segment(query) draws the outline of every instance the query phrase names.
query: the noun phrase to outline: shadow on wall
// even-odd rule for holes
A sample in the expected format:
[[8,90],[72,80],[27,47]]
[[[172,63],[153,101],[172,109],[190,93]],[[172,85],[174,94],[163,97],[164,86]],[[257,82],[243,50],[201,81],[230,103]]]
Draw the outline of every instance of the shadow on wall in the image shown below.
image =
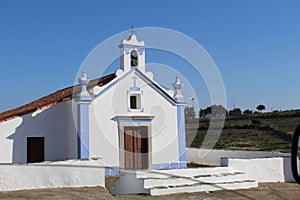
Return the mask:
[[284,174],[284,178],[285,182],[295,182],[295,180],[292,173],[291,162],[291,157],[284,157],[283,164]]
[[[45,160],[50,161],[64,160],[69,158],[75,156],[74,153],[70,157],[70,153],[68,147],[69,140],[77,140],[76,135],[77,137],[76,130],[72,136],[68,136],[68,118],[67,111],[68,107],[66,103],[60,103],[42,110],[22,116],[22,123],[17,127],[15,127],[15,132],[6,138],[12,140],[13,140],[12,163],[27,163],[27,137],[44,137],[44,156]],[[77,145],[75,145],[73,152],[77,151]],[[75,126],[73,121],[74,128]]]

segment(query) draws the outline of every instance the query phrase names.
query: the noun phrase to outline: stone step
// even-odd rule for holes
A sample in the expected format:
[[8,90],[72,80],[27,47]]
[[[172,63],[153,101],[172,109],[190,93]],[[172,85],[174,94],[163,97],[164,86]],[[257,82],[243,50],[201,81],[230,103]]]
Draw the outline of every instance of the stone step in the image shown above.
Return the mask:
[[258,183],[255,181],[236,181],[234,182],[221,183],[211,184],[199,184],[183,186],[172,186],[164,187],[154,188],[150,190],[150,195],[156,196],[159,195],[163,195],[179,193],[184,193],[201,192],[206,191],[227,190],[246,189],[257,187],[258,187]]
[[228,182],[241,181],[248,180],[247,176],[243,173],[228,173],[226,174],[217,174],[197,176],[189,178],[175,178],[155,179],[144,179],[144,188],[146,189],[150,189],[155,187],[166,186],[172,186],[189,185],[205,183],[221,183]]
[[193,177],[203,175],[218,174],[229,173],[233,173],[234,171],[232,168],[228,167],[209,167],[205,168],[199,168],[185,169],[181,169],[161,170],[154,170],[140,171],[136,171],[137,178],[142,179],[150,179],[152,178],[157,179],[161,178],[162,179],[172,177],[188,177],[186,178]]
[[183,169],[161,170],[154,170],[140,171],[142,170],[125,171],[116,185],[112,190],[112,194],[142,194],[161,195],[179,193],[191,192],[212,191],[225,189],[229,190],[242,189],[247,189],[255,187],[259,187],[257,181],[249,180],[246,173],[234,171],[232,168],[224,167],[215,167],[211,168],[203,168]]

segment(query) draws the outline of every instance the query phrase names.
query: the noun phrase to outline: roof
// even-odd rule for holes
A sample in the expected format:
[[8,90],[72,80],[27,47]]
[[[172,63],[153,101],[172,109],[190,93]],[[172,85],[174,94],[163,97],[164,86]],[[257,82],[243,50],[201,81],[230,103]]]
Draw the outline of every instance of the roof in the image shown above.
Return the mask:
[[[52,105],[68,100],[73,99],[80,92],[80,88],[79,84],[74,86],[68,87],[60,90],[29,103],[19,107],[0,113],[0,122],[9,120],[16,117],[24,115],[49,106]],[[102,86],[108,83],[114,79],[116,77],[115,74],[111,74],[100,78],[94,79],[90,81],[87,87],[88,90],[91,89],[96,86]]]

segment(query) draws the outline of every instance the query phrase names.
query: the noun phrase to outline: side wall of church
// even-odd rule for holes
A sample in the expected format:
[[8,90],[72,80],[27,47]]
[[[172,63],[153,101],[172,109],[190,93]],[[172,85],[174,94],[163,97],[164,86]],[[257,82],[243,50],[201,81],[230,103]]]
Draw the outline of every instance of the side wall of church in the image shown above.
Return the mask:
[[49,161],[62,160],[68,159],[69,155],[68,146],[68,125],[68,107],[67,102],[63,102],[58,104],[50,106],[48,108],[31,113],[0,123],[0,148],[1,146],[0,161],[2,163],[27,163],[27,137],[44,137],[44,142],[45,160]]

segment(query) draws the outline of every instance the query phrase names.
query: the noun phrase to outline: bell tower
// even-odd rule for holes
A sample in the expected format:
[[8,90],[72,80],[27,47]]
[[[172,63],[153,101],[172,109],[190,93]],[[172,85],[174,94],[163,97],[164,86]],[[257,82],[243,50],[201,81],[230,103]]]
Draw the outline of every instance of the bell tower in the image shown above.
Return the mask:
[[139,41],[134,33],[135,32],[132,27],[131,31],[131,35],[129,36],[128,40],[122,40],[120,46],[119,44],[120,52],[120,66],[122,70],[126,73],[128,71],[133,68],[136,68],[143,72],[145,72],[145,52],[144,41]]

